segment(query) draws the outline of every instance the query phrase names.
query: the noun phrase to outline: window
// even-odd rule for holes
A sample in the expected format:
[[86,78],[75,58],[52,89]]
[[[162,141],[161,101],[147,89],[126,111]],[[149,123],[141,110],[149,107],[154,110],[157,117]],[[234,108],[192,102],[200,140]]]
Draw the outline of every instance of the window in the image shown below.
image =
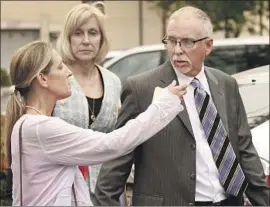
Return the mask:
[[249,45],[251,46],[247,46],[246,56],[247,66],[248,69],[270,64],[270,61],[269,57],[270,57],[269,45]]
[[269,45],[238,45],[236,46],[226,46],[218,47],[214,48],[210,56],[206,57],[205,61],[205,65],[211,67],[219,69],[231,75],[240,72],[253,68],[265,65],[270,64],[269,55]]
[[59,34],[58,32],[50,32],[49,37],[50,35],[49,39],[50,37],[50,42],[53,48],[56,48],[56,44]]
[[244,54],[245,52],[243,46],[226,46],[224,47],[220,47],[214,48],[210,56],[206,57],[205,61],[205,65],[211,67],[219,69],[231,75],[232,74],[239,72],[239,67],[242,63],[242,68],[245,67],[246,62],[244,58]]
[[160,65],[161,57],[161,52],[163,51],[156,51],[152,52],[148,52],[133,54],[121,59],[117,62],[109,67],[108,69],[117,75],[121,80],[122,81],[126,79],[129,76],[135,75],[143,72],[149,70],[153,69]]

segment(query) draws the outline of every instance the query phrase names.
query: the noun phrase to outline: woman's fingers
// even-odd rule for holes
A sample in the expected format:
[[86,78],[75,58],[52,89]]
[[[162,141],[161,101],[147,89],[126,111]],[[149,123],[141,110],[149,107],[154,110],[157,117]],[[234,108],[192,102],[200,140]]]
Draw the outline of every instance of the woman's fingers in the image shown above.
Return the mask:
[[174,80],[168,87],[168,88],[172,93],[176,95],[180,98],[184,97],[182,96],[185,95],[187,91],[186,88],[187,90],[187,85],[185,84],[180,85],[176,86],[174,85],[176,85],[176,81]]

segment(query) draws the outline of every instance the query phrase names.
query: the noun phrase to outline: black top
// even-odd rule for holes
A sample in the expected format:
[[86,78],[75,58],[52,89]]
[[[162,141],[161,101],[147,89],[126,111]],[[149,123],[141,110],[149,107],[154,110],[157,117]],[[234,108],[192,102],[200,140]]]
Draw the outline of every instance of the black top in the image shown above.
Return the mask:
[[[88,104],[89,118],[89,127],[93,122],[93,120],[91,119],[92,111],[95,117],[95,119],[98,115],[100,111],[101,106],[103,99],[103,94],[100,98],[94,99],[96,98],[91,98],[86,96]],[[102,82],[103,92],[104,90],[104,84],[102,76],[100,71],[98,68],[98,71],[100,75]]]
[[[91,98],[86,96],[88,104],[89,114],[89,126],[93,123],[93,119],[92,121],[91,116],[93,111],[95,117],[97,117],[98,113],[99,114],[103,98],[103,96],[99,98],[95,99]],[[94,110],[93,108],[94,105]]]

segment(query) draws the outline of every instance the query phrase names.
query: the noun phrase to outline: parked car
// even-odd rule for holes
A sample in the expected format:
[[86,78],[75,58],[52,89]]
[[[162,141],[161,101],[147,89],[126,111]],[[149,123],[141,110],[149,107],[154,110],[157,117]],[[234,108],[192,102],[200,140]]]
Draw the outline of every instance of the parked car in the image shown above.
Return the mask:
[[[265,37],[239,38],[231,38],[219,40],[214,40],[214,48],[210,56],[207,57],[205,61],[205,65],[216,68],[220,69],[229,74],[233,74],[252,68],[258,67],[264,65],[270,64],[269,41],[269,36]],[[165,48],[163,44],[154,45],[142,46],[133,48],[126,50],[118,56],[105,63],[104,66],[116,74],[123,81],[129,76],[141,73],[142,72],[153,69],[167,60],[167,53]]]
[[[270,185],[270,178],[269,159],[269,117],[268,115],[268,120],[251,129],[252,136],[252,140],[255,147],[257,151],[264,170],[264,172],[266,176],[266,181],[269,187]],[[251,204],[249,200],[246,196],[244,196],[245,200],[245,206],[251,206]]]
[[239,85],[239,89],[241,94],[247,115],[249,125],[251,129],[252,137],[254,145],[260,157],[264,170],[267,179],[266,181],[270,187],[269,160],[269,65],[264,66],[249,70],[233,75],[236,79]]
[[101,64],[102,65],[103,65],[110,60],[118,56],[122,53],[122,50],[111,50],[113,51],[109,51],[106,57]]
[[266,181],[269,186],[270,186],[270,177],[269,158],[269,118],[268,120],[254,128],[251,131],[253,139],[253,143],[255,146],[261,159],[261,160],[264,170],[266,177]]

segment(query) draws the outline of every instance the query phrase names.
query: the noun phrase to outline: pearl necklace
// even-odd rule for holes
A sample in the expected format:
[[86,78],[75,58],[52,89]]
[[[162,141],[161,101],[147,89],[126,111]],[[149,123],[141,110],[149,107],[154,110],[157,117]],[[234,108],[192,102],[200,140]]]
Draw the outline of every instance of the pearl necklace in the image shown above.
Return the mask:
[[29,108],[32,109],[38,113],[42,115],[44,115],[42,112],[35,108],[31,106],[25,106],[25,108]]

